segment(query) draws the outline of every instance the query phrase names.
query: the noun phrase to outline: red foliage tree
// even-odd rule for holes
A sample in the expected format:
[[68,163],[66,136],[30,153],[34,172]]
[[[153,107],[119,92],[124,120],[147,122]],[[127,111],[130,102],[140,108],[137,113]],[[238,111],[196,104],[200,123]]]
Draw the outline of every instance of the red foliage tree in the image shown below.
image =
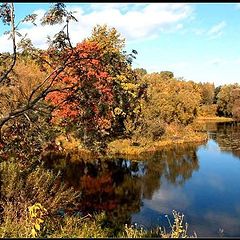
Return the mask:
[[114,118],[112,106],[114,101],[113,94],[113,84],[111,76],[107,73],[106,66],[103,61],[101,49],[98,47],[97,43],[85,41],[80,43],[71,51],[68,66],[62,75],[61,73],[54,83],[57,86],[63,90],[52,92],[47,95],[46,100],[50,102],[54,109],[52,113],[52,121],[67,127],[75,126],[79,136],[85,140],[85,144],[92,144],[92,137],[99,140],[99,138],[104,139],[105,136],[109,134]]

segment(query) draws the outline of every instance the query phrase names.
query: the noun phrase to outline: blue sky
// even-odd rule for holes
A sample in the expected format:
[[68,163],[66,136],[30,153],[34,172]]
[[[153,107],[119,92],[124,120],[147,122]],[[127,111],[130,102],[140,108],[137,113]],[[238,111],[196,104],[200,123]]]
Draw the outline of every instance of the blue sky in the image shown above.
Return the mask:
[[[122,35],[126,40],[126,50],[137,49],[138,55],[133,66],[145,68],[149,72],[157,72],[166,70],[174,72],[175,77],[181,77],[187,80],[192,80],[198,82],[213,82],[216,86],[224,84],[235,83],[240,83],[240,4],[236,3],[193,3],[92,3],[67,3],[67,8],[75,11],[78,22],[71,25],[70,33],[73,43],[75,44],[91,34],[92,27],[98,24],[106,24],[111,27],[115,27]],[[37,47],[46,48],[46,35],[51,36],[59,30],[62,26],[47,27],[40,26],[36,27],[27,24],[20,26],[20,33],[27,33]],[[15,3],[16,21],[31,13],[36,12],[41,17],[51,4],[31,3]],[[10,51],[12,45],[3,34],[7,27],[0,23],[0,51]]]

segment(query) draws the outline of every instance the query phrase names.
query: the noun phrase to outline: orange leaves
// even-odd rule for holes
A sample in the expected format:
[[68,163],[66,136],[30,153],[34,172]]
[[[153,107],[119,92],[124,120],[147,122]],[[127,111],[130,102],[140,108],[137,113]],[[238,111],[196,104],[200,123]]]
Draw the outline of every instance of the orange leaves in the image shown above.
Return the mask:
[[72,103],[71,105],[67,103],[63,103],[57,110],[52,113],[53,118],[52,121],[52,122],[56,122],[59,120],[57,119],[62,119],[69,118],[76,119],[76,118],[79,114],[79,112],[78,107],[76,103]]
[[100,72],[99,77],[102,78],[107,78],[108,76],[107,72]]
[[[55,82],[55,85],[62,88],[69,89],[62,91],[51,92],[46,98],[46,100],[56,107],[52,114],[52,121],[56,123],[60,123],[64,120],[65,125],[67,120],[70,123],[77,122],[86,129],[91,132],[96,133],[100,130],[110,130],[113,117],[111,106],[113,103],[113,88],[111,79],[107,71],[105,62],[103,61],[101,49],[98,47],[97,43],[86,41],[78,44],[77,45],[73,52],[68,51],[71,55],[68,62],[68,66],[63,73],[59,75]],[[102,109],[98,109],[104,105],[109,106]]]
[[110,129],[111,127],[111,121],[109,119],[103,118],[98,118],[97,120],[98,126],[99,124],[100,129]]
[[96,194],[96,192],[113,192],[114,190],[112,186],[112,179],[110,174],[108,175],[103,175],[96,178],[92,177],[88,175],[84,175],[81,179],[81,185],[88,195],[89,194]]
[[66,92],[60,92],[56,94],[56,92],[52,92],[48,94],[45,99],[48,101],[50,100],[53,105],[58,105],[58,104],[66,99],[68,95]]
[[97,65],[99,64],[99,61],[96,59],[92,59],[92,64]]

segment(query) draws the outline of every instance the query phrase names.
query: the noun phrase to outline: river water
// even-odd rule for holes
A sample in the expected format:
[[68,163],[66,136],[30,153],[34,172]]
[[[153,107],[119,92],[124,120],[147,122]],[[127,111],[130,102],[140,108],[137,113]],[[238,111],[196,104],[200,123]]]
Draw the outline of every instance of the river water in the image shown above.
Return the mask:
[[120,158],[112,160],[94,160],[90,162],[67,163],[63,174],[66,181],[71,185],[82,192],[79,202],[79,208],[83,213],[105,211],[108,219],[107,224],[116,228],[126,223],[136,224],[145,228],[151,228],[159,225],[168,227],[167,214],[172,221],[172,209],[184,214],[184,219],[188,224],[188,234],[192,235],[195,231],[198,237],[240,237],[240,123],[209,123],[205,126],[208,131],[208,139],[207,143],[200,145],[193,144],[173,146],[149,155],[144,161],[136,162]]

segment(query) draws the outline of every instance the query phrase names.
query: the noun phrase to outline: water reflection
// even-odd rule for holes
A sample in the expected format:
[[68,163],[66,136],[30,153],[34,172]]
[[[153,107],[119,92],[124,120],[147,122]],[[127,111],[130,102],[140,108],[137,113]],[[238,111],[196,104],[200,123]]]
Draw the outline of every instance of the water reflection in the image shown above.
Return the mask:
[[206,129],[209,131],[210,137],[216,141],[222,151],[230,152],[234,155],[240,158],[240,122],[232,122],[228,123],[210,123],[206,124]]
[[159,189],[161,184],[161,180],[163,176],[171,183],[175,185],[181,185],[188,179],[192,176],[193,171],[197,171],[199,167],[198,161],[196,153],[197,146],[191,145],[187,145],[183,146],[175,146],[170,149],[165,149],[157,152],[150,156],[146,161],[146,173],[142,179],[143,197],[147,199],[151,199],[153,194],[155,190]]
[[167,225],[165,214],[171,215],[173,209],[184,213],[189,224],[190,233],[197,232],[199,236],[219,236],[219,229],[223,227],[225,236],[240,236],[240,209],[239,205],[240,191],[238,184],[240,180],[240,163],[235,160],[240,158],[240,123],[212,123],[206,126],[210,138],[207,144],[199,146],[192,144],[176,146],[156,152],[140,162],[136,162],[121,158],[110,160],[95,159],[87,162],[80,159],[75,163],[67,162],[63,164],[53,161],[47,162],[48,167],[53,167],[62,170],[62,180],[76,189],[81,191],[81,196],[78,201],[78,210],[84,213],[98,212],[103,210],[107,213],[108,225],[117,228],[126,223],[137,222],[142,225],[148,227],[159,225]]
[[[153,193],[160,189],[162,178],[166,178],[171,183],[175,185],[181,185],[192,176],[192,172],[198,170],[199,166],[196,151],[197,146],[189,145],[190,146],[180,147],[175,146],[170,149],[165,149],[155,153],[149,157],[146,161],[139,162],[135,162],[120,158],[112,160],[104,160],[98,159],[86,162],[82,160],[74,163],[68,162],[63,165],[62,170],[62,179],[68,184],[81,191],[78,208],[84,213],[90,213],[104,210],[107,214],[109,222],[119,225],[127,223],[131,223],[131,215],[140,211],[144,199],[152,199]],[[61,168],[61,165],[55,164],[56,168]],[[49,161],[48,167],[54,167]]]

